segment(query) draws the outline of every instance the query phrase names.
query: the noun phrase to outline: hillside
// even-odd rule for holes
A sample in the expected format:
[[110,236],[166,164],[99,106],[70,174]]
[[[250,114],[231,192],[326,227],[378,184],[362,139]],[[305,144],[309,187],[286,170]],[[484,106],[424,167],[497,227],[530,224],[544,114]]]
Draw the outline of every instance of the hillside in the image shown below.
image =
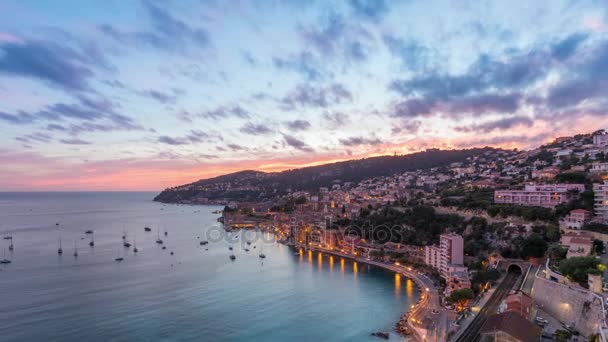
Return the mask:
[[413,170],[447,166],[452,163],[465,161],[469,157],[497,150],[485,147],[481,148],[458,150],[441,150],[433,149],[407,155],[374,157],[340,162],[277,172],[268,173],[249,170],[237,172],[167,189],[154,198],[155,201],[170,203],[223,203],[229,201],[260,201],[287,194],[289,191],[308,190],[316,190],[320,187],[329,187],[333,184],[338,183],[351,182],[355,183],[365,179],[376,177],[386,176]]

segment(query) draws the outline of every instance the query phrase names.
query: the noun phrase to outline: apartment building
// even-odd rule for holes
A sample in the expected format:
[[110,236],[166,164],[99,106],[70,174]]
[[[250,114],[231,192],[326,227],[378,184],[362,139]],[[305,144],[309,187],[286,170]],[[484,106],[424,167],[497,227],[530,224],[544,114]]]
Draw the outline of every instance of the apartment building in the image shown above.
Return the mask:
[[440,242],[438,246],[425,246],[425,263],[438,270],[443,277],[447,279],[450,277],[450,267],[453,265],[462,265],[464,260],[463,253],[464,242],[462,236],[452,233],[447,234],[442,234],[440,237]]
[[603,183],[597,183],[593,185],[594,193],[594,202],[595,220],[602,223],[608,223],[608,180]]
[[566,203],[576,196],[576,192],[580,193],[585,191],[585,184],[552,184],[550,185],[526,185],[524,190],[499,190],[495,191],[494,198],[495,203],[520,205],[525,206],[536,206],[552,208],[560,204]]

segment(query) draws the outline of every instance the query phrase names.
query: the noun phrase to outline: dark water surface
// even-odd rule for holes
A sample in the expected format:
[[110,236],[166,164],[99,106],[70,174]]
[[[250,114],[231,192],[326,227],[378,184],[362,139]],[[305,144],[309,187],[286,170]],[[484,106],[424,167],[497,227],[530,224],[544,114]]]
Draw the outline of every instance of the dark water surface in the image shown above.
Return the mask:
[[[375,340],[368,335],[374,331],[390,331],[401,313],[418,299],[418,290],[410,280],[376,268],[314,253],[296,256],[289,247],[269,241],[252,242],[250,253],[245,251],[244,232],[238,235],[234,244],[235,262],[229,259],[228,240],[210,243],[207,251],[199,243],[209,229],[220,231],[213,211],[221,207],[164,205],[150,201],[153,193],[0,193],[0,235],[13,235],[15,250],[8,252],[9,240],[0,240],[0,255],[12,259],[12,264],[0,267],[0,341],[242,341],[249,340],[272,341],[330,341]],[[135,240],[139,253],[123,247],[121,237],[125,230],[129,241]],[[95,248],[88,247],[91,236],[83,233],[89,229],[94,230]],[[158,229],[164,242],[165,250],[155,243]],[[64,251],[62,257],[57,254],[59,237]],[[262,247],[267,258],[263,260],[257,256]],[[143,226],[150,226],[154,231],[145,234]],[[73,258],[75,240],[79,256]],[[121,262],[114,261],[119,256],[125,259]]]

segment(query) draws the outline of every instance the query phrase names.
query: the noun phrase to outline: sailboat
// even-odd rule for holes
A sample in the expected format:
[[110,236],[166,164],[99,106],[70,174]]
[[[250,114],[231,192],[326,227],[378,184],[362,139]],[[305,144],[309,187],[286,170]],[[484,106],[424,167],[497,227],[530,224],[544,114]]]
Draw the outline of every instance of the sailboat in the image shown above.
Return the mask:
[[115,259],[116,262],[120,262],[124,260],[125,259],[121,256],[117,257]]
[[232,254],[228,257],[232,260],[235,260],[236,258],[237,257],[233,254]]
[[133,246],[134,246],[133,251],[134,253],[138,253],[138,248],[136,246],[136,237],[134,237],[134,241]]
[[14,238],[13,240],[11,236],[11,240],[10,240],[11,242],[9,246],[9,251],[13,251],[14,249],[14,243],[13,245]]
[[163,244],[163,242],[160,238],[160,234],[158,230],[157,231],[157,238],[156,243],[159,244]]
[[4,251],[4,256],[3,260],[0,260],[0,264],[10,264],[11,262],[11,260],[7,259],[6,256],[6,248]]
[[75,239],[74,244],[74,251],[73,255],[74,257],[78,257],[77,247],[77,243]]
[[259,255],[259,258],[263,258],[262,259],[266,258],[265,254],[263,252],[263,244],[262,244]]
[[151,230],[151,228],[150,228],[146,226],[145,228],[144,226],[144,231],[146,232],[150,232]]
[[58,254],[61,255],[63,254],[62,244],[61,237],[59,237],[59,243]]
[[94,235],[91,236],[91,241],[89,242],[89,246],[92,247],[94,247],[95,243],[94,242]]
[[126,240],[126,230],[123,229],[123,233],[122,240]]

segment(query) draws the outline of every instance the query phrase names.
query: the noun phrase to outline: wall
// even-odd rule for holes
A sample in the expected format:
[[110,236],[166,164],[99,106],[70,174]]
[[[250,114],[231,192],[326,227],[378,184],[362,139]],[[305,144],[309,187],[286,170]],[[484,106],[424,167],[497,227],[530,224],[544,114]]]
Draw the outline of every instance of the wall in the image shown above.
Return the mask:
[[532,292],[532,297],[540,308],[563,323],[571,325],[582,334],[586,336],[598,333],[600,325],[604,317],[603,304],[601,299],[597,296],[586,290],[581,288],[563,284],[537,277],[536,276]]

